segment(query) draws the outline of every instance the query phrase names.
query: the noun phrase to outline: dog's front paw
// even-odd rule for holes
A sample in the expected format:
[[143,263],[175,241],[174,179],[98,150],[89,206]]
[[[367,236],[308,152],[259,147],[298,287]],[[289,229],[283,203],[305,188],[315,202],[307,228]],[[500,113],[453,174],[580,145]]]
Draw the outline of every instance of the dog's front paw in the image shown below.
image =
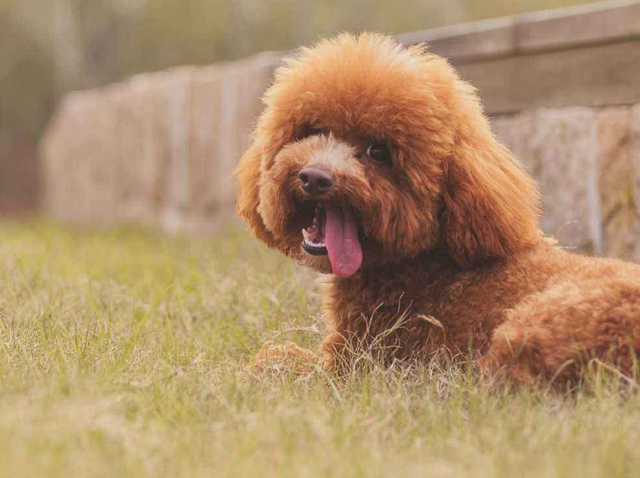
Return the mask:
[[276,372],[291,372],[297,375],[307,375],[316,369],[317,363],[316,355],[312,351],[300,347],[294,343],[288,342],[283,345],[279,345],[270,341],[265,343],[254,359],[253,366],[254,370],[261,372],[269,371]]

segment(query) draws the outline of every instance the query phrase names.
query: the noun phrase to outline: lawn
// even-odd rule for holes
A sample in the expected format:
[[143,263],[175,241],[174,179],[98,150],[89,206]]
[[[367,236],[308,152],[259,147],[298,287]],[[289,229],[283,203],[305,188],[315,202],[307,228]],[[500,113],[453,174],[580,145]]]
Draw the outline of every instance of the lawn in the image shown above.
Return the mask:
[[100,231],[75,230],[41,222],[25,223],[0,223],[0,477],[353,477],[611,477],[640,475],[640,397],[596,379],[578,393],[567,395],[540,390],[499,388],[489,391],[469,367],[383,370],[375,366],[339,381],[319,373],[303,380],[286,373],[257,375],[248,367],[264,340],[293,341],[312,348],[320,341],[319,286],[314,274],[267,250],[243,231],[233,227],[214,238],[172,238],[135,229]]

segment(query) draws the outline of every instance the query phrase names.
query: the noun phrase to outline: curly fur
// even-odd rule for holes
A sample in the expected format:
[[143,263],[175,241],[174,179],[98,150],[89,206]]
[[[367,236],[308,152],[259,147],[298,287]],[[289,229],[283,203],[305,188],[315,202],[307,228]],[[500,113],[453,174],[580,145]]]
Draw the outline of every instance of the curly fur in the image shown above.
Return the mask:
[[[448,62],[420,46],[404,48],[390,38],[378,34],[344,35],[303,50],[279,69],[264,99],[266,107],[260,118],[250,147],[237,168],[240,187],[237,210],[260,240],[320,272],[332,273],[327,257],[308,255],[301,247],[305,213],[298,173],[310,164],[332,172],[336,183],[324,200],[346,205],[355,211],[361,233],[363,263],[351,277],[330,276],[324,295],[324,314],[329,328],[317,358],[327,369],[334,369],[347,351],[382,343],[386,360],[428,358],[444,350],[466,354],[470,347],[485,369],[522,381],[557,378],[573,382],[582,376],[584,364],[595,357],[631,373],[640,344],[640,268],[627,262],[571,255],[543,236],[539,228],[539,197],[534,182],[493,135],[474,88],[460,79]],[[371,141],[384,142],[391,150],[392,162],[381,166],[362,155]],[[320,129],[321,133],[304,136],[309,128]]]

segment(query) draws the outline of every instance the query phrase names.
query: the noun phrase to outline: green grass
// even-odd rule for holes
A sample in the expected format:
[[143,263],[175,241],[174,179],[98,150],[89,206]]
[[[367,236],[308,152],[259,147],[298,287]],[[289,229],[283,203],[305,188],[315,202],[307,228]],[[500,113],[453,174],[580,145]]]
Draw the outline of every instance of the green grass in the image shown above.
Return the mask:
[[0,224],[0,477],[228,476],[233,477],[423,477],[615,477],[640,475],[640,399],[637,394],[622,394],[615,386],[597,380],[583,391],[567,396],[531,389],[487,391],[480,380],[466,368],[381,369],[377,367],[339,381],[320,375],[302,380],[285,373],[257,376],[247,366],[265,339],[291,340],[312,348],[321,339],[312,326],[321,328],[319,289],[313,274],[261,246],[242,231],[232,230],[210,239],[171,238],[126,228],[107,232],[77,231],[37,222]]

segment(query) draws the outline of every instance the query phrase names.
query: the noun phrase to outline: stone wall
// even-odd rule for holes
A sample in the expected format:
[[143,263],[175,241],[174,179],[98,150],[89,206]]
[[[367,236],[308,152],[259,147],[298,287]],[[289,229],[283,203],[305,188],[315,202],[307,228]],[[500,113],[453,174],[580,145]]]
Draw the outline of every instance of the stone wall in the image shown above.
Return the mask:
[[640,258],[640,225],[637,206],[640,202],[640,103],[634,106],[622,106],[595,108],[584,107],[548,108],[533,109],[512,115],[493,116],[494,132],[509,147],[538,182],[542,193],[543,216],[542,225],[545,231],[555,236],[563,245],[584,251],[621,257]]
[[41,150],[44,161],[46,189],[44,202],[49,213],[56,219],[78,223],[112,224],[122,222],[138,222],[170,230],[215,230],[218,223],[232,215],[235,201],[235,187],[232,173],[238,158],[247,146],[249,134],[261,109],[260,98],[280,60],[280,54],[264,53],[248,59],[204,68],[183,68],[168,72],[136,76],[125,82],[102,89],[70,94],[63,100],[42,143]]
[[[432,50],[449,58],[466,79],[478,87],[499,139],[508,144],[541,185],[544,209],[543,228],[568,247],[592,252],[640,259],[638,209],[640,189],[640,1],[619,1],[566,10],[532,14],[398,36],[406,44],[428,41]],[[247,59],[203,68],[190,68],[139,76],[107,88],[71,94],[62,102],[40,148],[44,160],[45,206],[53,217],[67,222],[105,224],[137,222],[172,231],[214,230],[221,221],[234,217],[235,188],[232,173],[261,109],[260,97],[281,61],[281,53],[264,53]]]

